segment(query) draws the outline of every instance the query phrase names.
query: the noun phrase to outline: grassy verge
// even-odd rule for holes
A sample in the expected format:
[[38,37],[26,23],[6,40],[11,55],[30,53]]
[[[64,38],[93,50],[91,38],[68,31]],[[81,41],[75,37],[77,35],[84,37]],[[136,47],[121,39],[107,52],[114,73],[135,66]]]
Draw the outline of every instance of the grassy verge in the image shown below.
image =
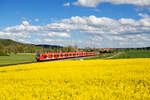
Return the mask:
[[113,58],[113,59],[117,59],[128,58],[150,58],[150,50],[128,50],[124,51],[121,51],[120,54],[114,57]]
[[107,53],[103,54],[98,55],[100,56],[86,58],[83,60],[88,60],[101,59],[105,59],[105,58],[113,56],[114,54],[109,53],[105,54]]
[[84,58],[84,60],[89,60],[100,59],[100,56],[98,56],[94,57]]
[[110,54],[112,53],[108,54],[100,54],[100,56],[94,57],[85,58],[84,60],[88,60],[101,59],[120,59],[135,58],[150,58],[150,50],[122,50],[124,51],[120,51],[115,53]]
[[12,54],[9,56],[0,56],[0,65],[13,64],[26,62],[35,61],[35,55],[33,54]]

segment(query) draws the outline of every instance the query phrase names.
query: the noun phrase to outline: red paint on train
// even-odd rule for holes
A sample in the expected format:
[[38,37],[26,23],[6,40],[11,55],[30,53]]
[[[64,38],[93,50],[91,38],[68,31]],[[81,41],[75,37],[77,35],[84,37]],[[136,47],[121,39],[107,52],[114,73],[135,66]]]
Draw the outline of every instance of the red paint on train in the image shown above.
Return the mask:
[[59,59],[66,58],[75,57],[88,56],[96,55],[99,53],[97,52],[65,52],[61,53],[40,53],[36,56],[36,60],[39,61],[49,60],[54,59]]

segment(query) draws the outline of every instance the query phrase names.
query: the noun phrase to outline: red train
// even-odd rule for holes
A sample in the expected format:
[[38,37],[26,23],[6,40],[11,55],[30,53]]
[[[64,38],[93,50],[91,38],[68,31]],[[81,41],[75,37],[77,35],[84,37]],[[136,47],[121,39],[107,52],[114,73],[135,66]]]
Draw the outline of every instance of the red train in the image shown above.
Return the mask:
[[49,60],[56,59],[70,58],[74,57],[78,57],[89,56],[96,55],[99,53],[97,52],[66,52],[62,53],[40,53],[36,56],[36,60],[39,61]]

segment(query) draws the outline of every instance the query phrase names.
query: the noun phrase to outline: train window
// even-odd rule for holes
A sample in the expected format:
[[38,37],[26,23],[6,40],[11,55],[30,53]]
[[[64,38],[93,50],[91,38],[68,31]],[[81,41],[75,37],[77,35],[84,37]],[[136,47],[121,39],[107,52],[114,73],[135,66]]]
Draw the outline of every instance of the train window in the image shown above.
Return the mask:
[[38,53],[36,57],[40,57],[40,53],[39,55]]
[[49,56],[45,55],[42,57],[46,57],[45,58]]
[[52,57],[52,55],[49,55],[49,57]]

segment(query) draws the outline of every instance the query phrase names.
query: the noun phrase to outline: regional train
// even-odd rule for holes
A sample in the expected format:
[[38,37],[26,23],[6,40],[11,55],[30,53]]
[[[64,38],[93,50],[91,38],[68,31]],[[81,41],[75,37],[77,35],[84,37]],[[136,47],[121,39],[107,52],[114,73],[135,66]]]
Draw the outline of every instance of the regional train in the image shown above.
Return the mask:
[[56,59],[60,59],[69,58],[78,57],[91,56],[98,55],[98,52],[64,52],[62,53],[41,53],[37,54],[36,59],[38,61],[43,61]]

